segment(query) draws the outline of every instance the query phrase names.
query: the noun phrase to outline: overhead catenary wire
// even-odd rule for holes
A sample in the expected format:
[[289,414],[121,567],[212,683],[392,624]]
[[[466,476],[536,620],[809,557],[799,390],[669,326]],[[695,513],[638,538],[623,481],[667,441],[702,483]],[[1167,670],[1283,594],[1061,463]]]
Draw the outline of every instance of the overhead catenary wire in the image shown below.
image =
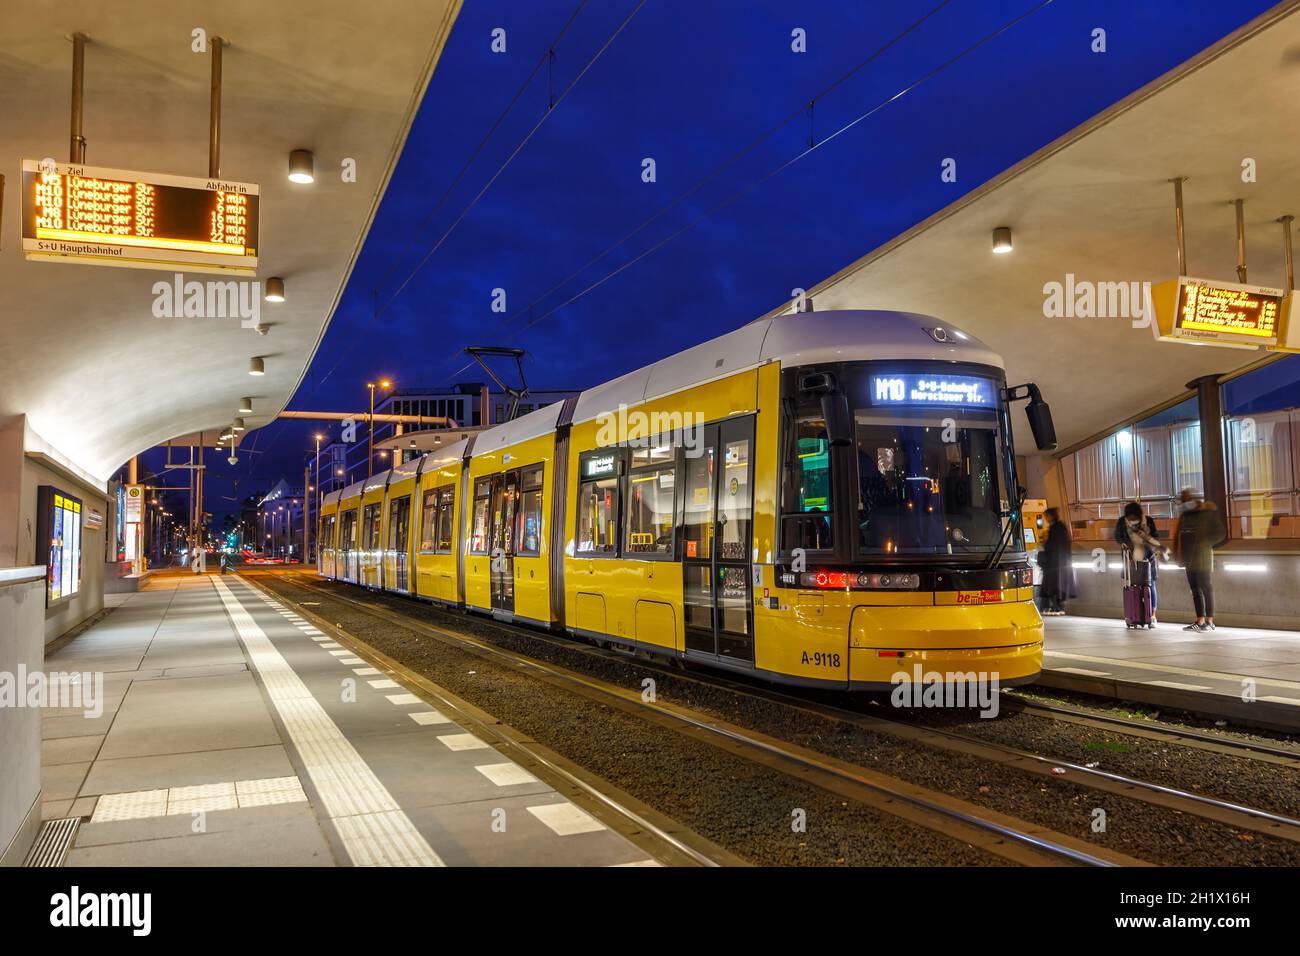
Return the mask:
[[[813,119],[816,103],[828,96],[866,67],[914,32],[950,4],[953,0],[942,0],[927,12],[912,22],[813,96],[808,102],[794,109],[772,126],[763,131],[746,145],[725,159],[665,205],[642,221],[628,232],[536,297],[519,311],[501,321],[503,328],[527,313],[531,319],[523,327],[529,329],[537,320],[532,317],[537,305],[630,240],[747,156],[805,113],[809,115],[809,150],[815,145]],[[454,378],[472,366],[472,362],[450,374]]]
[[[488,181],[406,277],[398,288],[385,302],[381,308],[378,304],[378,283],[372,290],[372,321],[376,321],[384,313],[468,214],[538,131],[558,106],[627,26],[645,4],[646,0],[638,0],[635,6],[591,57],[573,80],[556,99],[550,86],[551,78],[548,72],[548,106],[542,116],[510,153]],[[547,52],[534,68],[492,127],[417,231],[422,233],[451,193],[534,78],[543,64],[553,64],[555,48],[589,0],[583,0],[550,45]],[[344,353],[316,383],[317,389],[329,379],[348,355]],[[391,274],[394,266],[380,279],[380,285]]]
[[397,298],[454,231],[542,127],[553,113],[625,29],[648,0],[637,0],[635,5],[565,88],[514,148],[497,169],[426,253],[382,306],[376,309],[372,318],[377,320]]
[[[407,247],[415,243],[418,236],[426,230],[464,177],[537,76],[543,66],[548,65],[548,110],[554,108],[553,79],[553,67],[555,56],[555,48],[559,45],[590,0],[581,0],[551,42],[546,52],[538,61],[472,152],[434,206],[421,221]],[[398,267],[396,256],[394,261],[375,284],[372,290],[372,299],[377,299],[379,289]]]
[[975,51],[1008,31],[1033,14],[1051,4],[1055,0],[1041,0],[1037,4],[943,62],[894,94],[752,182],[729,195],[671,234],[595,281],[568,299],[529,321],[523,328],[528,329],[581,298],[669,243],[721,209],[733,203],[813,152],[824,146]]

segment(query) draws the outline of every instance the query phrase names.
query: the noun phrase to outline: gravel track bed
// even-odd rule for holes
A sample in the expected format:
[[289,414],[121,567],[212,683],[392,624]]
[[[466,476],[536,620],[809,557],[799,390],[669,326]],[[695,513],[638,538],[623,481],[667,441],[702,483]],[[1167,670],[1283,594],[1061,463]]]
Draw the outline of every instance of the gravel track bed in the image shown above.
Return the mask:
[[949,730],[970,737],[1081,765],[1097,764],[1098,769],[1274,812],[1300,819],[1300,769],[1240,757],[1212,753],[1198,748],[1145,738],[1114,730],[1104,730],[1026,713],[1005,712],[996,719],[988,720],[973,716],[901,710],[909,722]]
[[[761,865],[824,866],[989,866],[1004,862],[964,843],[838,797],[775,771],[560,689],[518,671],[377,618],[361,609],[269,575],[252,578],[287,599],[322,602],[308,609],[508,724],[746,860]],[[793,833],[791,812],[797,807],[806,811],[807,833]]]
[[[585,653],[581,646],[567,647],[522,631],[501,628],[472,615],[446,611],[423,603],[322,581],[317,586],[355,600],[364,600],[425,622],[490,640],[494,645],[636,690],[645,676],[654,677],[661,698],[826,754],[1047,827],[1082,840],[1158,864],[1188,866],[1300,866],[1300,845],[1088,788],[1063,777],[1045,778],[975,758],[914,743],[734,692],[642,666],[634,659],[609,659]],[[355,621],[366,632],[352,631],[409,666],[434,664],[429,645],[437,642],[412,632],[393,634],[394,624],[368,619],[363,610],[342,603],[338,612],[351,615],[330,620]],[[639,779],[645,769],[632,763],[594,764],[558,746],[558,750],[621,785]],[[624,788],[721,843],[733,847],[709,829],[630,786]],[[808,806],[787,801],[772,811],[770,802],[756,804],[753,819],[775,815],[784,826],[791,806]],[[535,732],[500,708],[464,694],[515,727]],[[1103,834],[1091,831],[1095,807],[1106,811],[1107,827]],[[729,815],[744,818],[752,800],[727,804]],[[438,670],[428,675],[458,693],[463,693]],[[1229,760],[1240,766],[1240,758],[1221,758],[1193,751],[1202,761]],[[296,592],[322,596],[323,592],[290,585]],[[703,795],[687,793],[678,799],[687,804]],[[651,776],[660,778],[672,768],[659,766]],[[1251,761],[1244,771],[1256,773],[1261,766]],[[627,745],[637,752],[635,729]],[[1088,729],[1069,724],[1070,729],[1091,734]],[[744,826],[733,818],[728,827]],[[803,862],[786,856],[781,862]],[[645,725],[633,722],[643,735]],[[657,779],[651,785],[666,790]]]

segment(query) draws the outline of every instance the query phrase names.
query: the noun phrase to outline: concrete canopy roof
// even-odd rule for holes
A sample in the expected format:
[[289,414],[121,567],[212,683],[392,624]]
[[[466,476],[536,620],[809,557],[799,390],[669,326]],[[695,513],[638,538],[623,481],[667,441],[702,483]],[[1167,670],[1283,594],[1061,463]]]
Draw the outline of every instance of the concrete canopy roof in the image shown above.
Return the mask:
[[[0,42],[0,167],[6,177],[0,258],[0,418],[25,413],[28,429],[74,471],[101,482],[132,455],[182,434],[221,429],[238,416],[252,429],[271,422],[295,391],[336,306],[458,10],[461,0],[321,0],[268,3],[263,0],[135,0],[128,4],[48,4],[6,16]],[[221,178],[260,184],[260,280],[277,275],[286,281],[286,302],[260,304],[265,338],[236,319],[154,318],[152,285],[172,279],[172,272],[24,260],[20,244],[20,159],[68,159],[71,32],[86,32],[84,132],[88,165],[201,177],[207,174],[209,54],[191,52],[191,31],[197,27],[224,38]],[[308,186],[287,180],[288,154],[299,147],[314,152],[316,180]],[[339,173],[344,157],[356,160],[356,183],[344,183]],[[247,371],[252,356],[265,356],[266,375],[252,378]],[[237,407],[240,397],[252,396],[254,413],[240,416]],[[233,277],[188,275],[200,281]]]
[[[1272,357],[1264,352],[1156,342],[1150,329],[1134,328],[1128,318],[1045,318],[1045,283],[1075,281],[1158,283],[1175,277],[1177,268],[1172,177],[1183,176],[1188,274],[1236,282],[1235,199],[1244,199],[1249,283],[1277,287],[1285,285],[1281,216],[1300,213],[1300,95],[1300,16],[1293,1],[1273,10],[812,289],[816,309],[894,309],[935,315],[971,332],[1005,357],[1009,384],[1036,380],[1051,405],[1062,451],[1185,393],[1185,384],[1202,374],[1229,373]],[[1014,252],[992,255],[992,232],[998,226],[1012,227]],[[1018,449],[1033,449],[1024,415],[1014,414]],[[1243,183],[1243,159],[1255,159],[1259,181]]]

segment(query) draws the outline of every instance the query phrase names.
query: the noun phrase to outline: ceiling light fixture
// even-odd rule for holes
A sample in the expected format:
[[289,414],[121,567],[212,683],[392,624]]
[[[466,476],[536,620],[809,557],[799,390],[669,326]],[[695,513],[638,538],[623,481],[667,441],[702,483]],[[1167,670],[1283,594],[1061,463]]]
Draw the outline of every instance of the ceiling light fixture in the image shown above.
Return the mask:
[[995,228],[993,232],[993,252],[996,254],[1009,254],[1013,249],[1011,229],[1004,226]]
[[291,152],[289,159],[289,169],[288,178],[293,182],[303,184],[309,184],[314,182],[314,157],[310,150],[296,149]]

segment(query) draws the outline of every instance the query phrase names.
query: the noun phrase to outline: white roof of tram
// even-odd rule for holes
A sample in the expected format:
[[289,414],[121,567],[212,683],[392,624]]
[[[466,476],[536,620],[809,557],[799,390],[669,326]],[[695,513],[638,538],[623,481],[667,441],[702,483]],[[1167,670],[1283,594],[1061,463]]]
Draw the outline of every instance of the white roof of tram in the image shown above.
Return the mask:
[[[831,312],[813,312],[759,319],[741,328],[580,393],[572,420],[576,424],[616,410],[622,405],[631,408],[664,395],[678,392],[776,360],[787,366],[873,359],[964,362],[1003,368],[1002,359],[972,335],[932,317],[911,313],[875,310],[850,310]],[[502,449],[556,430],[563,403],[558,402],[476,434],[472,451],[477,454]],[[470,442],[463,440],[399,467],[395,476],[408,476],[463,459]],[[342,498],[351,498],[383,486],[388,479],[387,470],[364,482],[356,482],[342,491]],[[931,333],[943,328],[943,342]]]

